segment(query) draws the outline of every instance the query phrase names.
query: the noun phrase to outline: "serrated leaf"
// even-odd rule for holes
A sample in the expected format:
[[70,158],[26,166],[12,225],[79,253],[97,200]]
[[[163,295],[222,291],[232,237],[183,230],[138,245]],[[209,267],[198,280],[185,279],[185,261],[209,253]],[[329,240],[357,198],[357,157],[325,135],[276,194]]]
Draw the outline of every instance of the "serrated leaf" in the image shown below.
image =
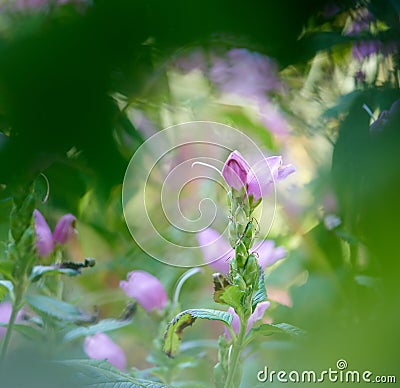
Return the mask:
[[300,336],[305,334],[305,331],[295,326],[285,323],[280,323],[278,324],[263,324],[259,327],[253,328],[251,332],[254,333],[260,334],[265,336],[269,336],[275,334],[285,334],[296,337]]
[[252,305],[252,311],[254,312],[255,309],[258,303],[265,301],[267,299],[267,295],[265,285],[264,272],[261,268],[260,271],[259,279],[258,283],[258,287],[253,296]]
[[191,309],[182,312],[175,317],[168,325],[164,337],[164,344],[163,351],[170,357],[174,357],[179,347],[179,343],[181,339],[183,330],[194,323],[197,318],[221,321],[227,325],[231,325],[233,317],[232,314],[223,311],[208,309]]
[[69,268],[62,268],[55,266],[46,266],[38,265],[33,267],[30,277],[30,280],[33,282],[38,281],[42,276],[52,274],[62,274],[70,276],[75,276],[80,274],[80,271],[78,270],[73,269]]
[[79,327],[72,330],[65,334],[64,341],[68,342],[80,337],[89,336],[93,335],[100,332],[102,333],[118,329],[124,327],[128,325],[133,321],[129,320],[124,320],[124,321],[113,319],[105,319],[92,326],[83,327]]
[[[34,327],[24,324],[19,324],[15,323],[12,329],[26,337],[28,339],[33,340],[37,339],[41,337],[41,332],[34,328]],[[7,327],[8,323],[4,323],[0,322],[0,327]]]
[[13,285],[11,281],[5,280],[0,280],[0,303],[8,293],[12,293],[13,291]]
[[58,362],[72,370],[73,379],[77,380],[81,384],[85,384],[85,387],[100,388],[168,388],[168,386],[162,383],[141,379],[132,378],[129,374],[124,373],[105,360],[84,360],[67,360]]
[[55,319],[73,322],[89,322],[93,319],[91,316],[85,313],[81,312],[78,308],[71,304],[42,295],[28,295],[26,298],[28,303],[39,315],[43,314],[55,318]]

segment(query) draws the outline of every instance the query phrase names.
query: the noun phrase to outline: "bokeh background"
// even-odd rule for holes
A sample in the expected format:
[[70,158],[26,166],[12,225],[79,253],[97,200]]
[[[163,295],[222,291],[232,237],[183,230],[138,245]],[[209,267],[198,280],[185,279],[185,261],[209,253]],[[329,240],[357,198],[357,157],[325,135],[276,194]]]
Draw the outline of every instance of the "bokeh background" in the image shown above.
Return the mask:
[[[123,216],[121,197],[124,172],[135,150],[153,134],[169,126],[193,120],[215,121],[241,130],[270,155],[281,154],[298,169],[278,190],[276,219],[268,237],[287,249],[287,257],[266,270],[267,289],[272,303],[265,316],[265,322],[290,322],[309,333],[297,341],[273,336],[263,338],[250,347],[244,366],[243,387],[255,387],[257,371],[268,365],[271,369],[320,370],[335,366],[338,359],[346,359],[351,370],[370,370],[377,375],[398,375],[399,346],[399,275],[400,165],[399,161],[400,133],[399,79],[400,5],[398,0],[268,1],[205,1],[72,0],[0,1],[0,240],[7,242],[11,201],[15,188],[35,178],[35,189],[45,197],[47,177],[50,190],[48,201],[39,207],[53,228],[60,215],[69,212],[77,216],[79,237],[69,245],[66,257],[78,261],[90,256],[96,258],[96,265],[76,279],[66,279],[65,298],[90,311],[98,310],[100,318],[120,316],[128,297],[117,286],[130,270],[143,269],[160,278],[172,298],[173,288],[184,269],[167,266],[146,255],[132,239]],[[209,384],[216,357],[216,339],[224,332],[221,324],[198,322],[185,333],[182,363],[175,371],[174,382],[179,385]],[[139,306],[132,324],[110,335],[126,351],[129,366],[157,374],[154,359],[149,356],[155,338],[160,338],[159,317],[149,316]],[[212,300],[211,269],[206,267],[185,284],[180,300],[182,307],[218,307]],[[54,338],[47,338],[45,349],[51,349],[55,356],[85,357],[80,341],[63,346]],[[224,198],[219,196],[220,206],[225,206]]]

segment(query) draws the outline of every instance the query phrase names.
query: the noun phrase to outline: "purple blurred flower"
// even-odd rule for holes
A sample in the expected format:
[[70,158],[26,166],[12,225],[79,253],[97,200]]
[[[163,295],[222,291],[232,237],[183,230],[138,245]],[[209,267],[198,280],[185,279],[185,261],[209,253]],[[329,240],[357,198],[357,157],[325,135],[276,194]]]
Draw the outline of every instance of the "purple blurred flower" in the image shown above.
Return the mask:
[[352,50],[352,56],[357,60],[361,62],[365,59],[374,54],[381,54],[386,57],[390,55],[398,53],[398,42],[390,42],[384,43],[378,40],[363,40],[358,42],[354,43]]
[[223,177],[229,186],[239,191],[241,187],[246,187],[247,195],[253,196],[255,203],[263,196],[267,195],[273,190],[274,182],[285,179],[289,175],[295,171],[294,165],[283,165],[282,158],[281,156],[272,156],[260,161],[252,168],[251,168],[241,154],[237,151],[233,151],[226,160],[222,172]]
[[259,112],[261,117],[261,121],[265,127],[273,133],[279,136],[285,136],[289,134],[289,130],[290,128],[286,118],[278,107],[265,100],[259,102]]
[[59,242],[57,243],[63,244],[67,243],[73,236],[76,232],[75,228],[76,218],[76,217],[71,214],[67,214],[63,216],[62,216],[58,222],[54,230],[53,237],[54,241]]
[[230,93],[257,100],[264,99],[266,93],[277,90],[281,88],[281,83],[278,78],[278,69],[276,63],[269,58],[256,52],[252,52],[246,49],[237,48],[229,51],[225,58],[216,58],[210,70],[209,76],[212,82],[224,93]]
[[193,50],[189,53],[185,55],[180,56],[175,60],[174,64],[178,69],[180,71],[185,74],[192,72],[194,70],[198,70],[206,74],[207,69],[207,65],[206,58],[204,52],[198,48]]
[[[219,272],[226,274],[229,272],[229,259],[234,256],[234,250],[229,244],[218,232],[211,228],[208,228],[196,234],[204,257],[204,261],[211,267]],[[258,263],[264,270],[267,266],[271,266],[279,260],[284,258],[286,254],[286,250],[282,247],[275,247],[274,241],[266,240],[256,246],[254,251],[258,253]]]
[[168,300],[166,290],[160,281],[152,275],[144,271],[139,270],[128,273],[127,277],[127,281],[121,281],[119,285],[121,289],[125,292],[127,296],[131,297],[137,300],[140,305],[147,311],[149,312],[155,309],[162,310],[166,305]]
[[112,341],[110,337],[103,333],[98,333],[94,335],[86,337],[84,341],[84,350],[89,358],[97,360],[101,360],[105,359],[117,368],[121,370],[126,370],[126,357],[124,352],[121,347]]
[[[262,319],[265,313],[266,309],[270,307],[270,303],[269,301],[265,301],[258,304],[255,309],[253,313],[250,317],[248,321],[247,330],[246,328],[246,333],[248,333],[255,323],[261,319]],[[233,315],[233,319],[231,324],[233,331],[237,334],[239,333],[240,327],[240,321],[238,316],[232,307],[228,308],[228,313],[231,313]],[[225,333],[230,340],[231,336],[227,328],[225,327],[224,326]]]
[[35,222],[36,244],[37,251],[40,256],[44,257],[48,257],[49,255],[54,249],[53,235],[52,234],[50,228],[47,223],[42,214],[36,209],[35,209],[33,214]]
[[331,3],[327,3],[325,4],[323,9],[322,12],[323,17],[328,18],[330,18],[334,16],[340,12],[340,8],[336,3],[332,2]]
[[[5,302],[0,303],[0,323],[8,323],[10,319],[12,311],[12,303],[7,301]],[[23,312],[19,311],[17,314],[15,321],[19,323],[22,319]],[[6,332],[7,328],[5,327],[0,327],[0,341],[2,337],[3,338]]]
[[374,17],[367,8],[360,8],[357,12],[352,22],[345,33],[347,35],[351,36],[360,34],[362,32],[368,31],[370,28],[371,23],[375,21]]
[[204,256],[204,261],[211,267],[217,271],[225,274],[229,272],[229,259],[234,256],[234,251],[229,244],[218,232],[211,228],[208,228],[203,230],[197,234],[197,238]]
[[255,247],[255,250],[258,254],[258,260],[259,264],[263,269],[274,264],[278,261],[282,259],[286,256],[287,252],[284,247],[281,246],[275,247],[275,242],[272,240],[264,240],[261,244]]
[[362,40],[353,44],[352,51],[352,55],[356,60],[361,61],[376,53],[380,52],[383,43],[377,40]]

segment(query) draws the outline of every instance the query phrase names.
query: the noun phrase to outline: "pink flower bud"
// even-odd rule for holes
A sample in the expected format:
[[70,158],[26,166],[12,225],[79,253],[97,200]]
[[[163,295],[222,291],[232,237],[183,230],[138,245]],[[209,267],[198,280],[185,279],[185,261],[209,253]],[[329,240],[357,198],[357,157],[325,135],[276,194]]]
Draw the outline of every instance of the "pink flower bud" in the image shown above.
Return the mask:
[[272,156],[264,159],[258,162],[251,168],[244,158],[238,151],[234,151],[229,156],[222,170],[222,174],[228,185],[238,191],[240,191],[242,187],[246,187],[248,197],[249,196],[253,196],[255,202],[272,192],[275,181],[279,181],[284,179],[289,175],[296,171],[295,167],[291,164],[287,165],[283,165],[282,160],[282,156]]
[[[266,309],[270,306],[270,302],[269,301],[265,301],[258,304],[248,320],[248,324],[247,326],[246,333],[248,333],[253,326],[258,320],[262,319],[265,313]],[[233,319],[231,324],[233,331],[237,334],[239,333],[240,327],[240,320],[238,316],[232,307],[230,307],[227,312],[233,315]],[[230,340],[231,336],[228,330],[224,326],[225,333]]]
[[[0,323],[8,323],[10,319],[12,311],[12,305],[9,301],[0,303]],[[7,328],[5,327],[0,327],[0,341],[2,337],[3,338],[6,332]],[[22,320],[22,310],[17,313],[17,315],[15,321],[18,322]]]
[[226,161],[222,170],[222,174],[225,180],[229,186],[239,191],[246,185],[247,175],[250,169],[249,165],[243,157],[237,150],[231,153]]
[[61,244],[64,244],[68,242],[73,236],[76,232],[75,228],[76,218],[76,217],[71,214],[67,214],[62,217],[61,217],[56,226],[54,230],[53,236],[54,240],[55,241]]
[[88,357],[92,359],[99,360],[105,359],[117,368],[121,370],[125,370],[126,366],[126,357],[124,352],[121,347],[112,341],[110,337],[103,333],[98,333],[94,335],[86,337],[84,341],[84,350]]
[[36,209],[35,209],[33,214],[35,222],[36,242],[36,246],[38,254],[43,257],[48,257],[51,252],[53,251],[54,247],[53,236],[49,227],[46,221],[41,213]]
[[160,281],[155,277],[147,272],[138,270],[128,273],[127,277],[127,281],[120,281],[120,288],[125,292],[127,296],[131,297],[137,300],[140,305],[147,311],[149,312],[155,309],[162,310],[166,305],[168,300],[166,290]]

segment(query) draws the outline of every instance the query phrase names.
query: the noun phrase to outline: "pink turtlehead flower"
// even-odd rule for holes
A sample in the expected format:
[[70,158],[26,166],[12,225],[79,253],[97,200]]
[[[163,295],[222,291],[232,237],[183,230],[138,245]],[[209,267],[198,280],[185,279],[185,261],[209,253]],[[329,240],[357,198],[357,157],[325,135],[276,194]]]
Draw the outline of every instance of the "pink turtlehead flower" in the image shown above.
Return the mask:
[[[0,303],[0,323],[8,323],[10,319],[12,311],[12,303],[7,301],[5,302]],[[0,327],[0,340],[3,338],[6,332],[7,328],[5,327]],[[22,310],[18,312],[16,317],[15,322],[20,322],[22,319]]]
[[84,341],[84,350],[88,357],[92,359],[99,360],[105,359],[117,368],[121,370],[126,370],[126,357],[124,352],[121,347],[112,341],[110,337],[103,333],[98,333],[94,335],[86,337]]
[[284,179],[289,175],[296,171],[295,167],[291,164],[287,165],[283,165],[282,156],[272,156],[258,162],[251,168],[239,151],[235,150],[229,156],[226,161],[222,170],[222,175],[228,185],[238,191],[244,186],[248,196],[253,196],[255,203],[264,196],[269,194],[273,189],[275,181],[279,181]]
[[34,213],[33,212],[35,224],[36,242],[36,246],[38,254],[43,257],[48,257],[49,255],[54,249],[53,235],[52,234],[50,228],[47,223],[42,214],[36,209],[35,208]]
[[[266,301],[258,304],[249,319],[246,331],[247,334],[256,322],[263,318],[265,312],[270,305],[270,301]],[[231,325],[234,332],[238,335],[240,328],[240,320],[238,316],[232,307],[228,308],[228,313],[233,314],[233,319]],[[224,326],[225,333],[228,338],[232,338],[227,328]]]
[[166,306],[168,299],[166,291],[161,282],[154,276],[144,271],[139,270],[128,273],[126,281],[121,281],[119,285],[121,289],[125,292],[127,296],[131,297],[137,300],[140,305],[147,311],[149,312],[153,310],[162,310]]
[[67,243],[73,236],[76,232],[75,229],[76,217],[71,214],[67,214],[62,217],[61,217],[56,226],[54,230],[53,237],[54,241],[58,243],[63,244]]
[[[229,259],[234,256],[234,249],[229,244],[218,232],[211,228],[207,228],[197,234],[198,241],[204,257],[204,261],[211,267],[217,271],[225,274],[229,272]],[[257,245],[255,250],[259,265],[264,269],[269,266],[284,258],[286,254],[286,250],[280,246],[275,248],[275,243],[271,240],[265,240]]]

